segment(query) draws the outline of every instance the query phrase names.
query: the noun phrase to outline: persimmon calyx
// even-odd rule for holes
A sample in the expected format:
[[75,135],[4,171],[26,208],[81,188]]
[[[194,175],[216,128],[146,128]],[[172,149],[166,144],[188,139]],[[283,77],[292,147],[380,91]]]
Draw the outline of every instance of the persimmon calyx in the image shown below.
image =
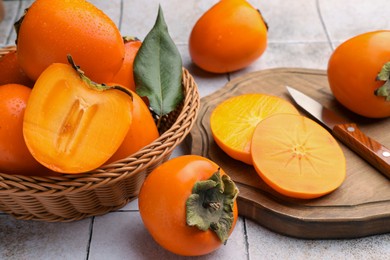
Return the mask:
[[95,82],[85,75],[84,71],[78,66],[75,63],[71,55],[69,54],[68,53],[67,58],[69,63],[72,67],[78,74],[83,81],[91,88],[97,91],[105,91],[111,89],[115,89],[123,92],[130,96],[130,97],[133,101],[133,96],[131,92],[128,89],[118,85],[108,85],[103,83],[101,84]]
[[234,202],[238,194],[238,190],[234,182],[226,175],[221,175],[218,168],[218,171],[212,175],[209,179],[196,182],[193,188],[192,193],[188,198],[186,202],[186,221],[189,226],[195,226],[204,232],[209,229],[213,231],[224,244],[227,240],[234,221],[233,208]]
[[384,96],[386,101],[390,101],[390,62],[388,62],[384,64],[381,70],[378,74],[376,78],[377,81],[384,81],[385,83],[380,87],[375,90],[374,94],[377,96]]

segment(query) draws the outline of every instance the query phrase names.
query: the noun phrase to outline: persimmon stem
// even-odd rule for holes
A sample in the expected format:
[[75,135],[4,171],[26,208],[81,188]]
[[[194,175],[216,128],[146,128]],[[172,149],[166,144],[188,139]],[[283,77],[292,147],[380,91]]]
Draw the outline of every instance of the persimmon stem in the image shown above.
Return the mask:
[[219,168],[218,171],[212,175],[209,179],[195,183],[192,193],[186,201],[186,221],[189,226],[194,226],[203,231],[209,230],[209,229],[213,231],[224,244],[228,237],[234,221],[233,210],[234,202],[238,194],[238,189],[232,180],[226,175],[221,176]]
[[380,96],[384,97],[386,101],[390,101],[390,62],[388,62],[384,64],[381,70],[378,74],[376,78],[377,81],[384,81],[385,83],[380,87],[375,90],[374,93],[376,96]]
[[115,89],[121,91],[130,96],[130,97],[133,101],[133,96],[131,92],[128,89],[118,85],[107,85],[103,83],[101,84],[95,82],[85,75],[84,71],[78,66],[75,63],[71,55],[69,54],[68,53],[67,58],[67,59],[69,63],[72,67],[79,75],[82,80],[87,83],[88,86],[93,89],[99,91],[104,91],[112,89]]

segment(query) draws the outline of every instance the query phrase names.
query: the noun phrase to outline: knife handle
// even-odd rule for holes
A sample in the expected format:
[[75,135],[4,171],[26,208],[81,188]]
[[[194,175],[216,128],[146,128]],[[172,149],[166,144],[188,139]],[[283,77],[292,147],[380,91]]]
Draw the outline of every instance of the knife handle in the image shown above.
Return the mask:
[[358,129],[357,125],[353,123],[347,124],[339,124],[333,127],[333,134],[341,141],[352,150],[359,155],[373,166],[388,178],[390,179],[390,150],[378,142],[364,134],[361,130]]

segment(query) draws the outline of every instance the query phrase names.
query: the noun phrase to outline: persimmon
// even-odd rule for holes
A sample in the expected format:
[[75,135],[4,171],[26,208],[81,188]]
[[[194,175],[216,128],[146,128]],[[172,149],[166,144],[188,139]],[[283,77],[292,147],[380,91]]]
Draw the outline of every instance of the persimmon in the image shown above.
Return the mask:
[[[335,98],[344,106],[355,113],[365,117],[374,118],[381,118],[390,117],[390,89],[389,85],[390,65],[390,30],[382,30],[364,33],[353,37],[347,40],[337,47],[329,59],[327,71],[329,84],[331,90]],[[382,71],[383,78],[378,75]],[[380,89],[384,91],[377,91]]]
[[78,173],[90,171],[100,166],[110,158],[122,143],[130,126],[132,118],[132,102],[131,93],[124,88],[101,85],[91,82],[77,66],[59,63],[54,63],[43,72],[36,82],[30,96],[25,113],[23,127],[23,133],[28,148],[36,160],[53,171],[64,173]]
[[258,93],[251,93],[236,96],[229,98],[218,105],[212,112],[210,118],[210,126],[213,137],[216,143],[226,154],[235,159],[251,165],[252,161],[250,150],[253,132],[258,123],[264,119],[276,113],[288,113],[299,114],[298,110],[289,102],[281,98],[275,96]]
[[332,192],[342,184],[346,176],[346,162],[344,154],[338,143],[330,133],[317,123],[305,116],[289,114],[277,114],[265,119],[258,124],[253,134],[251,149],[251,153],[253,160],[253,164],[260,177],[272,188],[283,195],[295,198],[306,199],[316,198]]
[[146,228],[157,243],[164,248],[178,255],[191,256],[197,256],[206,254],[215,250],[225,243],[235,226],[238,216],[238,212],[236,199],[238,192],[236,185],[217,164],[207,158],[195,155],[185,155],[169,160],[156,168],[149,174],[142,186],[139,195],[139,209],[141,217]]
[[19,84],[7,84],[0,86],[0,172],[12,174],[22,174],[26,173],[31,174],[37,174],[45,168],[36,161],[30,153],[23,138],[23,119],[26,106],[32,89]]
[[124,158],[136,152],[145,146],[151,143],[159,137],[159,132],[157,127],[151,114],[149,109],[146,105],[143,100],[139,95],[132,91],[133,101],[133,105],[132,120],[131,125],[121,145],[114,154],[106,163],[110,163]]
[[260,57],[266,49],[267,45],[267,26],[260,12],[245,0],[222,0],[213,6],[201,16],[192,29],[189,40],[189,51],[193,62],[198,66],[204,70],[215,73],[221,73],[230,72],[244,68]]
[[11,50],[0,58],[0,85],[11,84],[20,84],[25,86],[32,87],[34,83],[24,72],[19,65],[18,61],[17,60],[17,55],[16,50]]
[[132,37],[124,37],[125,54],[123,63],[120,69],[115,75],[111,81],[121,85],[133,91],[135,91],[135,85],[133,71],[133,65],[135,57],[142,43],[141,41],[136,38]]
[[95,82],[104,83],[110,82],[122,65],[124,57],[124,45],[122,37],[119,30],[115,24],[105,13],[89,2],[82,0],[38,0],[33,2],[25,14],[20,20],[17,27],[17,55],[19,64],[25,73],[34,81],[35,81],[46,68],[53,63],[67,63],[66,55],[70,54],[78,63],[89,77]]

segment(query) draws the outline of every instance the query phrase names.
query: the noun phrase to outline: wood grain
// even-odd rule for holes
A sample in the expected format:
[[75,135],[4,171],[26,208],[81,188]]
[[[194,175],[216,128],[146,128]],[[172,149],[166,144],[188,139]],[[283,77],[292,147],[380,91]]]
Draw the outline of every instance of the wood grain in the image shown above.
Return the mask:
[[353,238],[390,232],[390,181],[360,157],[340,143],[347,160],[347,178],[339,189],[321,198],[309,200],[301,200],[289,198],[279,194],[266,185],[256,173],[253,167],[232,159],[227,155],[215,144],[210,131],[209,120],[210,114],[218,104],[229,97],[247,93],[265,93],[281,97],[293,103],[288,94],[285,86],[289,85],[311,96],[328,108],[332,109],[352,122],[357,123],[362,131],[387,147],[390,147],[390,134],[386,134],[390,128],[390,119],[374,120],[360,117],[348,111],[335,101],[330,92],[325,71],[319,70],[280,68],[250,73],[235,79],[216,92],[201,99],[201,106],[197,120],[190,134],[191,150],[192,154],[198,154],[209,158],[217,163],[229,174],[239,187],[240,193],[238,198],[239,214],[251,219],[267,228],[279,233],[300,238],[313,238],[317,239],[332,238]]

